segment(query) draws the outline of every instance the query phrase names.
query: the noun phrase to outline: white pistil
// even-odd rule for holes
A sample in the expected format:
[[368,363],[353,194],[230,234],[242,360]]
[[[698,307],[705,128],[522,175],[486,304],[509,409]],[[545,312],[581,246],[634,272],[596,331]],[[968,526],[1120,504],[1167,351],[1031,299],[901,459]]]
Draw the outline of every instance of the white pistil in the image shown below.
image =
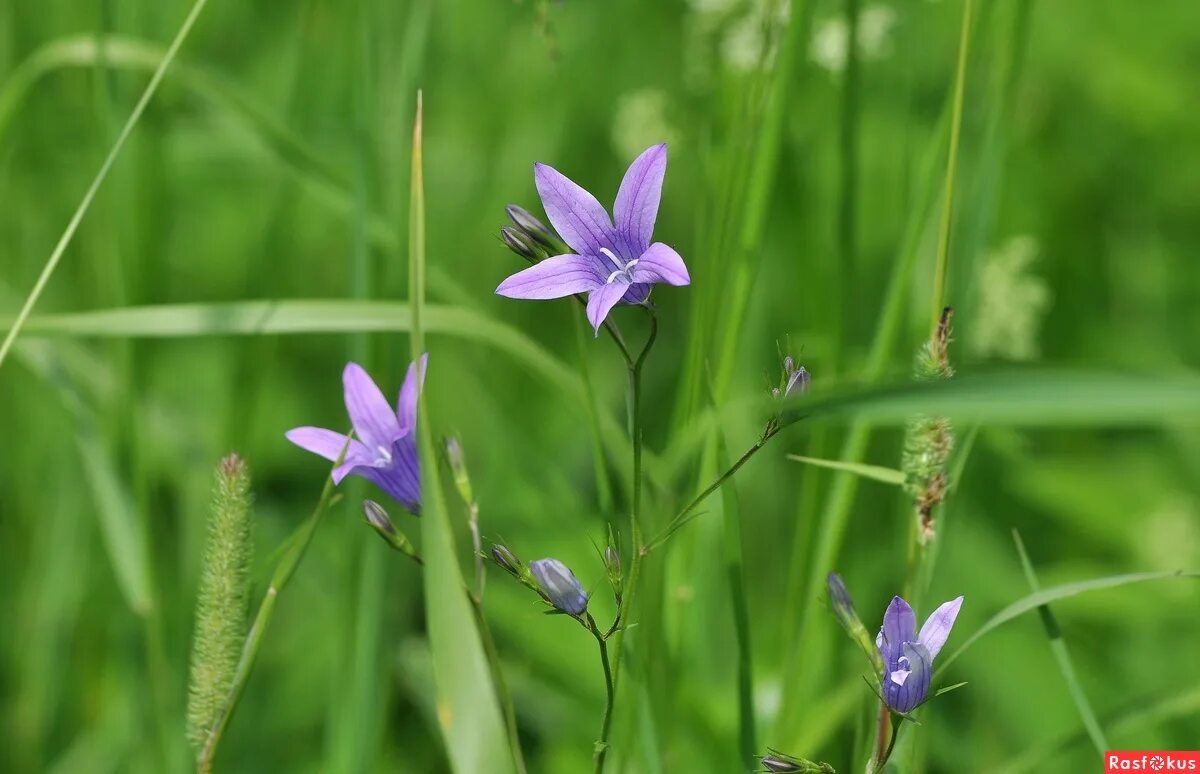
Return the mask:
[[376,447],[379,454],[377,462],[391,463],[392,457],[391,451],[381,445]]
[[612,284],[619,276],[624,276],[629,283],[632,283],[632,270],[638,263],[640,259],[633,259],[624,264],[609,248],[600,248],[600,252],[610,259],[617,269],[609,274],[606,280],[606,284]]

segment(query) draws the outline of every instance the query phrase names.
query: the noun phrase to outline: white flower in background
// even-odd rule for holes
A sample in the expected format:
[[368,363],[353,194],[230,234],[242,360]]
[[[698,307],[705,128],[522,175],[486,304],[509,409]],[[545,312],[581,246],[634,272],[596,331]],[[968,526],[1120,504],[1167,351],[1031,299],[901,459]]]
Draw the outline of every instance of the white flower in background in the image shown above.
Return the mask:
[[768,67],[774,62],[778,38],[790,18],[790,0],[752,0],[746,13],[738,20],[731,22],[721,44],[721,55],[723,60],[731,69],[741,72],[755,71],[761,64]]
[[611,138],[619,158],[634,158],[649,145],[665,143],[669,146],[676,143],[679,133],[669,120],[668,99],[665,93],[656,89],[643,89],[627,93],[619,99],[614,117]]
[[1038,253],[1038,242],[1030,236],[1016,236],[986,255],[980,276],[977,290],[978,314],[967,336],[971,353],[978,357],[997,357],[1014,361],[1035,360],[1040,354],[1039,337],[1042,319],[1051,302],[1051,292],[1044,279],[1031,273],[1030,268]]
[[[892,52],[892,34],[896,21],[896,13],[890,6],[873,3],[860,11],[858,22],[858,51],[862,61],[876,61],[888,57]],[[838,73],[845,69],[849,43],[849,29],[844,17],[840,15],[828,18],[818,25],[814,33],[809,56],[820,67],[832,73]]]

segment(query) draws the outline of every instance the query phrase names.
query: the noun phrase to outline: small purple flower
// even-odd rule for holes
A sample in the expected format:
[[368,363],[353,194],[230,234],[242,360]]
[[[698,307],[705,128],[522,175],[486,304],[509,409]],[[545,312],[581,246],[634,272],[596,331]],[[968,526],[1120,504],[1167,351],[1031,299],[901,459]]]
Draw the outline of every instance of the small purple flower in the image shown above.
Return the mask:
[[[338,485],[349,474],[359,475],[371,481],[412,513],[419,514],[421,502],[420,472],[415,433],[417,400],[424,378],[428,354],[421,356],[419,364],[410,364],[394,412],[376,384],[362,367],[352,362],[347,364],[343,372],[344,400],[357,438],[350,441],[343,463],[332,471],[332,480]],[[299,427],[285,433],[288,440],[304,449],[335,462],[346,443],[346,435],[336,431],[313,427]]]
[[884,665],[882,680],[883,696],[889,708],[898,713],[910,713],[927,698],[932,674],[932,663],[948,638],[963,601],[962,596],[943,604],[928,617],[918,635],[915,613],[905,600],[896,595],[885,612],[883,625],[875,641]]
[[553,299],[587,292],[587,315],[596,332],[617,302],[636,304],[645,302],[654,283],[665,283],[678,286],[690,284],[690,276],[682,259],[674,249],[660,242],[651,243],[667,161],[667,146],[661,143],[646,150],[630,165],[621,184],[613,208],[613,220],[594,196],[547,164],[535,163],[535,183],[550,222],[574,253],[551,257],[502,281],[495,293],[511,298],[532,299]]
[[588,598],[579,581],[568,567],[556,559],[548,558],[531,562],[529,566],[541,589],[550,603],[560,611],[575,616],[581,615],[587,608]]

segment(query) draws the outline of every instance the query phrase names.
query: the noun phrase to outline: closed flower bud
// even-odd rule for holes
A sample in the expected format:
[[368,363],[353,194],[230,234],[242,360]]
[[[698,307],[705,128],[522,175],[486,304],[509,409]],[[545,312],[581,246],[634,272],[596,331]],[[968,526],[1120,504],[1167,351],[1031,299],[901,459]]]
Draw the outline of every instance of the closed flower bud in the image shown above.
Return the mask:
[[523,575],[524,566],[511,550],[501,544],[493,544],[490,553],[492,560],[503,569],[518,579]]
[[619,552],[615,546],[610,544],[606,546],[603,552],[603,559],[607,571],[610,584],[615,592],[619,594],[621,592],[622,580],[622,570]]
[[869,658],[876,669],[881,671],[883,664],[878,649],[865,626],[861,621],[854,607],[852,599],[841,577],[835,572],[831,572],[827,577],[830,604],[835,615],[844,629]]
[[373,500],[363,500],[363,509],[365,520],[392,549],[404,554],[415,560],[419,564],[424,564],[407,536],[397,530],[383,507]]
[[510,250],[526,260],[533,262],[540,260],[539,253],[532,243],[529,237],[512,227],[501,227],[500,238]]
[[445,442],[448,462],[452,471],[455,485],[463,501],[469,505],[474,502],[473,493],[461,445],[456,437],[448,437]]
[[581,615],[587,608],[588,598],[579,581],[568,567],[556,559],[549,558],[535,561],[530,564],[530,569],[547,600],[559,611],[575,616]]
[[516,229],[535,242],[548,250],[557,251],[557,242],[550,230],[537,218],[523,208],[513,203],[505,207],[506,213]]

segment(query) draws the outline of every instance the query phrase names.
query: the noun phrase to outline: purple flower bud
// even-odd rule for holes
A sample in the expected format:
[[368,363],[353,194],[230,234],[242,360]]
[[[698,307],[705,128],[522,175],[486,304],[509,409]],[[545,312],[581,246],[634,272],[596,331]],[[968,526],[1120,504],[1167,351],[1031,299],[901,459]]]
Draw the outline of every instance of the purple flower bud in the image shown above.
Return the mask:
[[456,489],[464,503],[470,506],[474,503],[473,491],[469,477],[461,444],[456,437],[450,436],[445,441],[447,459],[451,469]]
[[529,238],[521,232],[511,227],[506,226],[501,228],[500,235],[501,239],[510,250],[527,261],[536,262],[540,259],[539,253]]
[[881,671],[883,667],[878,651],[869,633],[855,610],[852,599],[841,577],[832,571],[827,577],[830,604],[833,612],[842,626],[850,637],[863,651],[871,661],[876,671]]
[[785,397],[795,392],[802,394],[807,392],[811,378],[809,372],[802,366],[791,372],[786,382],[786,386],[783,392]]
[[573,616],[580,616],[587,608],[588,598],[579,581],[569,568],[556,559],[548,558],[531,562],[530,569],[547,599],[556,609]]
[[522,574],[523,565],[511,550],[502,544],[493,544],[490,553],[492,560],[503,569],[515,577],[520,578]]
[[537,218],[523,208],[514,204],[509,204],[505,209],[507,215],[518,231],[536,243],[549,250],[557,251],[557,244],[555,238],[547,227]]
[[363,509],[365,518],[369,525],[382,534],[389,536],[394,536],[396,532],[395,528],[384,508],[376,502],[368,499],[363,501]]

